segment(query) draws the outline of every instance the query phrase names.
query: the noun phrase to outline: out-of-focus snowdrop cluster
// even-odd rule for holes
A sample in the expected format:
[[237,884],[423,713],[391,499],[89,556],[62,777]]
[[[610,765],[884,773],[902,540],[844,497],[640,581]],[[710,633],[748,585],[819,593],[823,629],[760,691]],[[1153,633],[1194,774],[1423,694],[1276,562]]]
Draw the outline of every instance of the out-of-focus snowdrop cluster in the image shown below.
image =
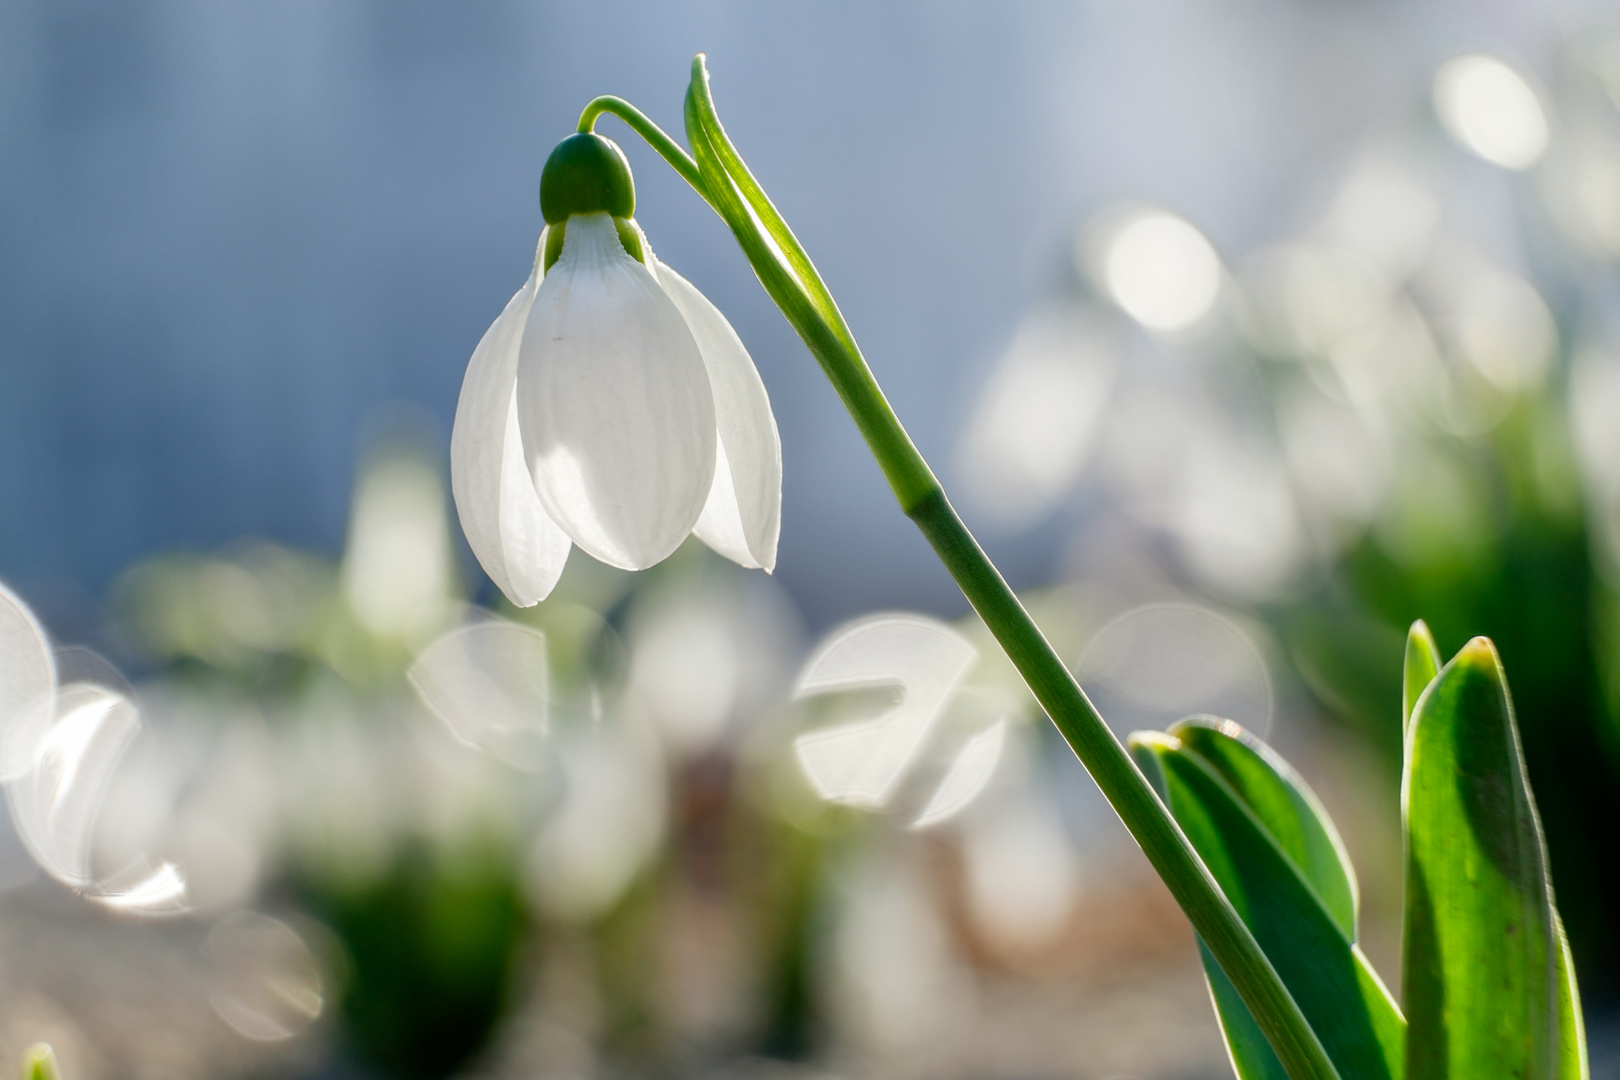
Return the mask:
[[247,703],[220,698],[195,700],[164,685],[146,686],[142,695],[149,732],[132,748],[104,797],[99,846],[120,862],[131,862],[147,852],[157,852],[184,872],[188,904],[208,916],[253,901],[272,867],[282,797],[275,770],[284,754],[264,726],[261,714]]
[[[141,960],[144,919],[162,916],[173,931],[148,930],[191,946],[163,959],[163,992],[111,1003],[124,1019],[89,1037],[71,1021],[61,1034],[65,1046],[81,1062],[142,1026],[166,1025],[186,1042],[187,1072],[204,1068],[202,1061],[251,1067],[280,1051],[245,1051],[203,1033],[220,1023],[256,1045],[285,1042],[311,1028],[324,1011],[327,977],[325,964],[299,932],[279,920],[243,909],[256,899],[267,812],[262,742],[223,737],[238,754],[172,725],[168,701],[140,696],[111,664],[81,647],[56,648],[21,599],[0,585],[0,748],[12,856],[23,855],[37,871],[31,875],[11,857],[4,868],[4,902],[13,933],[40,939],[23,948],[10,944],[6,1008],[32,1015],[35,1006],[61,1009],[42,994],[61,995],[84,1020],[104,1024],[100,1002]],[[138,1044],[119,1048],[121,1059],[150,1068],[173,1051]],[[83,898],[76,903],[26,885],[39,874]],[[197,777],[192,770],[201,757],[224,767]]]
[[436,639],[417,656],[407,675],[422,700],[458,740],[513,765],[533,771],[541,770],[550,708],[549,662],[546,635],[535,629],[498,620],[479,618]]
[[1524,75],[1499,58],[1481,53],[1456,57],[1443,64],[1435,74],[1433,92],[1436,111],[1450,135],[1483,159],[1508,169],[1524,170],[1539,160],[1548,145],[1549,122],[1538,95]]
[[161,556],[135,566],[121,578],[114,601],[122,614],[125,634],[154,660],[195,662],[221,672],[251,672],[259,664],[316,649],[334,578],[330,567],[319,560],[264,542],[251,542],[215,556],[180,554]]
[[[945,624],[916,615],[896,614],[865,617],[828,635],[806,663],[795,687],[799,698],[822,699],[810,727],[792,738],[792,754],[804,779],[819,799],[868,810],[887,809],[906,819],[910,828],[925,828],[949,819],[969,804],[995,773],[1014,703],[985,689],[962,686],[978,659],[978,652],[964,636]],[[874,709],[873,691],[889,699]]]
[[[1550,212],[1589,251],[1603,250],[1610,212],[1603,160],[1620,160],[1613,104],[1604,88],[1612,50],[1596,40],[1571,54],[1568,117],[1555,124],[1548,93],[1512,63],[1479,53],[1453,58],[1434,70],[1431,106],[1448,143],[1402,128],[1370,135],[1299,228],[1233,256],[1231,272],[1195,222],[1152,204],[1126,201],[1099,209],[1078,231],[1071,247],[1083,288],[1063,301],[1043,300],[991,371],[958,449],[968,497],[1004,530],[1032,528],[1083,493],[1087,515],[1118,514],[1159,538],[1190,582],[1230,601],[1254,604],[1292,596],[1371,530],[1410,552],[1436,549],[1482,524],[1480,501],[1470,489],[1468,449],[1495,441],[1510,419],[1562,387],[1560,322],[1532,276],[1531,250],[1488,221],[1502,171],[1535,170]],[[1092,296],[1112,301],[1113,315],[1099,309]],[[1451,494],[1427,495],[1433,479]]]
[[925,1073],[943,1066],[963,1051],[975,1016],[975,994],[970,972],[953,948],[925,863],[916,851],[872,852],[845,869],[838,883],[831,975],[826,986],[831,1013],[849,1053],[895,1066],[901,1063]]
[[[1612,29],[1583,28],[1533,55],[1441,54],[1383,126],[1367,125],[1315,175],[1278,172],[1292,190],[1281,205],[1223,214],[1219,197],[1160,206],[1133,200],[1091,207],[1077,229],[1053,241],[1071,263],[1042,291],[1012,344],[990,366],[959,443],[958,470],[968,506],[1004,532],[1032,531],[1028,546],[1049,553],[1065,532],[1068,582],[1040,599],[1068,605],[1081,631],[1065,653],[1103,715],[1125,727],[1164,727],[1186,713],[1211,712],[1263,731],[1275,712],[1285,741],[1307,690],[1315,705],[1360,727],[1398,764],[1400,731],[1384,703],[1398,693],[1403,628],[1421,615],[1444,637],[1488,631],[1520,665],[1514,692],[1546,721],[1527,738],[1526,755],[1538,792],[1546,789],[1554,874],[1592,897],[1585,949],[1620,971],[1605,925],[1620,878],[1585,869],[1615,863],[1597,792],[1613,789],[1620,524],[1620,383],[1613,288],[1620,251],[1620,37]],[[1021,395],[1072,413],[1069,443],[1049,436],[1041,407],[1022,405],[1038,421],[1021,427],[1008,403],[1034,370],[1107,372],[1082,396],[1054,377]],[[959,820],[967,836],[994,801],[994,783]],[[1091,814],[1064,803],[1079,848]],[[1036,350],[1029,329],[1085,324],[1086,333],[1044,333]]]
[[34,862],[50,877],[113,909],[157,915],[185,909],[186,882],[172,863],[153,863],[142,853],[127,863],[108,867],[94,857],[104,801],[126,752],[142,728],[139,708],[111,666],[80,653],[67,653],[61,666],[42,628],[19,598],[0,585],[0,662],[6,673],[0,680],[0,756],[11,825]]
[[131,568],[118,583],[115,599],[123,635],[134,650],[155,662],[191,664],[212,676],[253,686],[298,679],[313,667],[328,668],[350,681],[393,678],[413,651],[456,622],[465,592],[456,577],[447,502],[437,460],[421,446],[422,437],[410,423],[395,420],[360,463],[343,557],[338,565],[264,541],[249,541],[213,554],[180,553],[160,556]]
[[1546,303],[1531,283],[1495,264],[1457,236],[1444,236],[1439,242],[1413,288],[1428,310],[1445,364],[1433,374],[1428,401],[1433,416],[1444,432],[1464,438],[1484,434],[1501,421],[1520,396],[1538,391],[1559,347],[1557,331]]
[[[531,775],[525,786],[548,790],[532,823],[525,831],[528,888],[543,911],[557,918],[584,922],[601,914],[617,900],[657,848],[664,831],[665,780],[662,755],[649,720],[631,701],[622,686],[571,673],[553,681],[548,634],[529,626],[479,617],[475,622],[442,635],[418,656],[408,674],[420,697],[454,738],[486,759]],[[565,644],[564,656],[617,648],[614,631],[584,610],[571,620],[555,618],[567,601],[552,600],[547,609],[559,637],[567,624],[597,640]]]
[[1168,527],[1184,564],[1197,578],[1225,594],[1247,599],[1276,595],[1289,585],[1299,570],[1304,545],[1293,490],[1276,454],[1243,440],[1209,441],[1185,459],[1158,522]]
[[[1024,728],[1014,732],[994,781],[959,823],[964,898],[975,931],[996,956],[1016,961],[1033,959],[1060,937],[1077,911],[1082,898],[1087,870],[1085,858],[1069,833],[1051,783],[1036,767],[1034,731]],[[1090,869],[1106,873],[1106,861],[1099,859]],[[1110,813],[1106,807],[1098,806],[1098,817]]]
[[457,601],[446,497],[433,455],[409,443],[379,447],[362,466],[352,501],[347,545],[342,570],[342,592],[358,623],[379,638],[418,644],[450,622]]
[[[975,621],[954,627],[915,615],[871,616],[828,633],[801,668],[785,731],[768,740],[777,769],[775,808],[796,828],[821,839],[828,941],[821,962],[826,1009],[844,1050],[864,1062],[919,1068],[969,1052],[961,1033],[975,1027],[990,1002],[982,993],[985,972],[1033,975],[1142,960],[1127,930],[1111,942],[1099,928],[1119,903],[1134,907],[1151,925],[1153,901],[1141,891],[1140,855],[1093,784],[1045,726],[1024,723],[1036,710],[1015,674],[974,645],[984,631]],[[1072,599],[1056,591],[1029,598],[1038,611],[1056,613],[1049,626],[1103,712],[1123,730],[1217,710],[1264,731],[1275,709],[1262,632],[1242,617],[1180,602],[1135,607],[1110,620],[1074,625]]]
[[1029,526],[1045,517],[1077,484],[1094,445],[1118,366],[1120,347],[1106,322],[1090,312],[1038,311],[1027,318],[993,373],[959,451],[960,471],[968,495],[1005,527]]
[[1119,614],[1097,630],[1084,647],[1076,663],[1076,674],[1103,715],[1121,736],[1133,730],[1160,730],[1187,716],[1202,713],[1233,719],[1262,737],[1269,731],[1274,709],[1274,694],[1266,662],[1256,642],[1257,631],[1244,628],[1237,617],[1191,603],[1151,603]]
[[1536,171],[1545,201],[1566,242],[1587,259],[1605,265],[1620,256],[1620,125],[1617,121],[1616,71],[1620,71],[1620,35],[1607,28],[1582,33],[1573,43],[1557,74],[1558,104],[1558,131]]
[[483,618],[443,635],[419,654],[409,674],[418,694],[458,740],[495,759],[523,767],[551,792],[527,847],[528,886],[540,910],[552,918],[585,924],[609,911],[666,841],[671,778],[686,762],[729,753],[754,719],[778,706],[797,644],[795,619],[773,583],[719,575],[669,573],[649,582],[631,598],[623,637],[587,608],[557,597],[522,615],[527,625]]
[[1094,218],[1078,240],[1077,258],[1094,283],[1134,320],[1155,333],[1174,334],[1196,328],[1216,307],[1224,275],[1221,260],[1207,238],[1191,222],[1160,208],[1142,205],[1124,205],[1107,208]]
[[[788,744],[798,783],[824,805],[849,807],[870,826],[859,856],[838,866],[836,973],[829,991],[841,995],[834,1012],[853,1043],[880,1057],[928,1045],[948,1053],[955,1025],[971,1015],[974,998],[964,972],[965,946],[947,933],[941,874],[931,870],[927,844],[943,842],[957,852],[958,891],[980,944],[1011,963],[1060,937],[1079,901],[1082,857],[1060,815],[1049,778],[1032,769],[1031,700],[1012,672],[980,661],[980,652],[961,630],[918,615],[888,614],[866,617],[829,633],[806,660],[796,685],[799,716]],[[813,813],[789,813],[797,821],[815,821]]]
[[254,1042],[275,1043],[295,1037],[319,1017],[325,1005],[330,978],[318,956],[300,934],[286,922],[255,912],[235,911],[213,925],[202,947],[210,970],[208,999],[215,1012],[233,1031]]
[[[339,564],[258,542],[210,555],[167,556],[130,571],[116,594],[122,640],[160,671],[141,690],[154,719],[149,745],[131,753],[103,805],[113,814],[100,845],[110,852],[155,852],[185,874],[194,915],[220,922],[209,956],[278,958],[290,971],[274,985],[245,967],[217,976],[210,1006],[245,1041],[268,1039],[307,1022],[310,985],[278,926],[308,944],[337,1023],[368,1058],[390,1068],[398,1055],[441,1054],[451,1062],[487,1043],[529,941],[602,942],[587,946],[582,985],[617,1009],[632,997],[669,1025],[739,1024],[735,993],[703,957],[692,977],[718,983],[713,998],[662,1001],[657,979],[626,984],[606,957],[643,917],[687,919],[717,903],[712,880],[682,881],[685,846],[713,844],[690,808],[730,799],[727,778],[763,718],[781,713],[801,651],[796,616],[775,582],[723,568],[694,545],[649,574],[633,575],[580,560],[542,605],[489,612],[470,607],[441,538],[450,536],[439,468],[410,438],[388,439],[362,461],[346,548]],[[330,932],[316,944],[300,922],[265,923],[242,913],[268,890],[291,895]],[[376,1021],[378,1007],[417,1017],[410,1037]],[[16,679],[0,687],[23,699],[33,692]],[[717,945],[746,956],[747,938]],[[435,934],[462,942],[450,957]],[[333,998],[329,957],[343,976]]]
[[1594,530],[1598,539],[1598,565],[1615,587],[1620,587],[1620,351],[1593,343],[1577,352],[1570,371],[1569,420]]
[[750,722],[778,707],[801,647],[797,614],[775,583],[728,575],[697,573],[640,591],[626,625],[630,690],[656,726],[667,752],[676,762],[732,747],[745,737]]
[[[1073,945],[1087,938],[1094,905],[1107,903],[1107,894],[1138,872],[1138,852],[1091,779],[1059,750],[1054,734],[1042,725],[1012,725],[998,763],[976,799],[952,823],[959,840],[963,903],[980,950],[1011,968],[1037,970],[1050,963],[1054,947],[1073,948],[1082,962],[1095,945]],[[1122,738],[1133,729],[1162,726],[1188,715],[1206,713],[1242,717],[1251,730],[1268,730],[1277,707],[1263,631],[1247,618],[1180,600],[1155,602],[1119,610],[1116,601],[1092,605],[1086,619],[1073,620],[1076,595],[1056,589],[1032,599],[1037,609],[1071,612],[1071,626],[1052,618],[1056,643],[1103,716]],[[1143,589],[1145,583],[1117,573],[1121,596]]]
[[607,911],[659,849],[666,824],[666,780],[656,738],[643,717],[625,717],[615,726],[581,730],[557,737],[564,787],[557,810],[541,824],[530,851],[529,884],[544,911],[556,917],[584,922]]

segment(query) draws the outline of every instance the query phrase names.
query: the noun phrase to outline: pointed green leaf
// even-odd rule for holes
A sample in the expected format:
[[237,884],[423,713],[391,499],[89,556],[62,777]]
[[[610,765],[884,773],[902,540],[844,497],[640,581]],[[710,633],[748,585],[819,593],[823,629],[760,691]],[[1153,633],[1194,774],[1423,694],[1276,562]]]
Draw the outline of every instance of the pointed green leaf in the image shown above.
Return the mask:
[[[1218,769],[1175,736],[1139,732],[1131,737],[1131,746],[1143,768],[1166,795],[1169,808],[1237,911],[1246,922],[1343,1077],[1395,1079],[1403,1075],[1403,1019],[1389,994],[1348,935],[1292,859]],[[1206,962],[1213,995],[1236,1071],[1243,1080],[1281,1077],[1281,1067],[1218,967]],[[1218,745],[1200,733],[1193,740]],[[1245,761],[1234,753],[1228,760]]]
[[1292,767],[1271,748],[1233,722],[1197,716],[1172,726],[1170,733],[1180,739],[1184,749],[1197,754],[1223,778],[1293,863],[1348,939],[1355,942],[1358,895],[1354,871],[1338,833],[1314,793]]
[[1406,645],[1403,678],[1403,729],[1409,729],[1412,716],[1418,700],[1422,693],[1438,674],[1442,661],[1435,639],[1424,621],[1420,619],[1414,622],[1409,631]]
[[61,1080],[60,1070],[53,1049],[49,1044],[41,1042],[30,1046],[24,1054],[23,1080]]
[[1127,741],[1127,747],[1132,757],[1166,808],[1170,808],[1171,796],[1168,781],[1161,763],[1158,751],[1160,742],[1174,743],[1174,739],[1162,733],[1149,731],[1139,731],[1131,734]]
[[1559,947],[1557,972],[1560,1049],[1559,1080],[1586,1080],[1589,1075],[1589,1064],[1585,1032],[1573,959],[1564,929],[1555,912],[1555,923]]
[[1526,1080],[1581,1075],[1578,998],[1572,970],[1564,960],[1540,822],[1528,783],[1508,689],[1495,648],[1487,638],[1475,638],[1455,656],[1418,700],[1408,736],[1403,789],[1403,816],[1407,835],[1406,898],[1403,944],[1403,997],[1410,1020],[1407,1074],[1414,1080],[1499,1076]]

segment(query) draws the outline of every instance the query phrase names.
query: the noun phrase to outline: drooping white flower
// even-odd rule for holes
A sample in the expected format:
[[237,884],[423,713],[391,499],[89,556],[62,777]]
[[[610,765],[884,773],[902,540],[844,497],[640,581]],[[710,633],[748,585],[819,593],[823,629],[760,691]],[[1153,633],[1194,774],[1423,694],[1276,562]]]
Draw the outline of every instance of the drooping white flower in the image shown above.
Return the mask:
[[559,158],[584,176],[562,151],[583,138],[589,168],[617,168],[624,158],[606,139],[573,135],[554,153],[541,184],[547,220],[531,276],[481,339],[467,368],[450,444],[453,495],[470,546],[493,581],[519,607],[539,602],[555,587],[572,543],[603,562],[626,569],[645,569],[671,554],[690,532],[744,567],[774,568],[780,518],[781,455],[778,433],[763,382],[733,328],[695,287],[656,259],[632,218],[633,189],[628,189],[628,168],[610,183],[576,185],[553,198],[553,165]]

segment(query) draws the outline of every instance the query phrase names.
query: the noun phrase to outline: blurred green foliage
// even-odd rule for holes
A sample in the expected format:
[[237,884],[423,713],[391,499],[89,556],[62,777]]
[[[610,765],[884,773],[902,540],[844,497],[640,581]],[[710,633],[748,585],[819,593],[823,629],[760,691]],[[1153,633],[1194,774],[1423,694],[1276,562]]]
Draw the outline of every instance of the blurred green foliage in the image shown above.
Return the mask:
[[504,845],[475,842],[453,850],[414,841],[403,844],[382,874],[350,883],[304,875],[297,887],[308,908],[332,929],[345,949],[341,999],[343,1037],[362,1058],[392,1076],[430,1080],[459,1072],[486,1043],[508,1004],[529,928],[527,905]]
[[1392,776],[1398,774],[1402,729],[1400,709],[1405,625],[1426,619],[1445,654],[1478,632],[1495,640],[1510,675],[1524,750],[1550,849],[1553,878],[1584,986],[1591,993],[1613,994],[1620,986],[1620,942],[1612,914],[1620,908],[1620,834],[1613,828],[1615,795],[1620,789],[1616,710],[1604,687],[1615,666],[1611,637],[1603,632],[1614,600],[1598,569],[1561,411],[1549,398],[1525,401],[1486,438],[1437,442],[1432,449],[1474,510],[1445,520],[1435,513],[1432,476],[1408,469],[1396,479],[1402,511],[1387,528],[1370,529],[1344,551],[1309,593],[1272,606],[1267,612],[1297,669],[1321,701],[1371,739],[1388,757]]

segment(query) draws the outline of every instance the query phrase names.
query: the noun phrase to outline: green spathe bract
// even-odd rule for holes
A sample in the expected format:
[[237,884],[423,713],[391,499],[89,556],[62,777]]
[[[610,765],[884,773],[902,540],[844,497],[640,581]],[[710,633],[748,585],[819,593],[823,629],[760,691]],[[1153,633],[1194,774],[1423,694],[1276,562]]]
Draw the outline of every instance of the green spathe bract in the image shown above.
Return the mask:
[[561,225],[572,215],[602,212],[620,219],[633,218],[635,206],[634,182],[628,162],[622,150],[611,140],[591,132],[578,132],[562,140],[547,159],[541,175],[539,197],[542,215],[548,225]]

